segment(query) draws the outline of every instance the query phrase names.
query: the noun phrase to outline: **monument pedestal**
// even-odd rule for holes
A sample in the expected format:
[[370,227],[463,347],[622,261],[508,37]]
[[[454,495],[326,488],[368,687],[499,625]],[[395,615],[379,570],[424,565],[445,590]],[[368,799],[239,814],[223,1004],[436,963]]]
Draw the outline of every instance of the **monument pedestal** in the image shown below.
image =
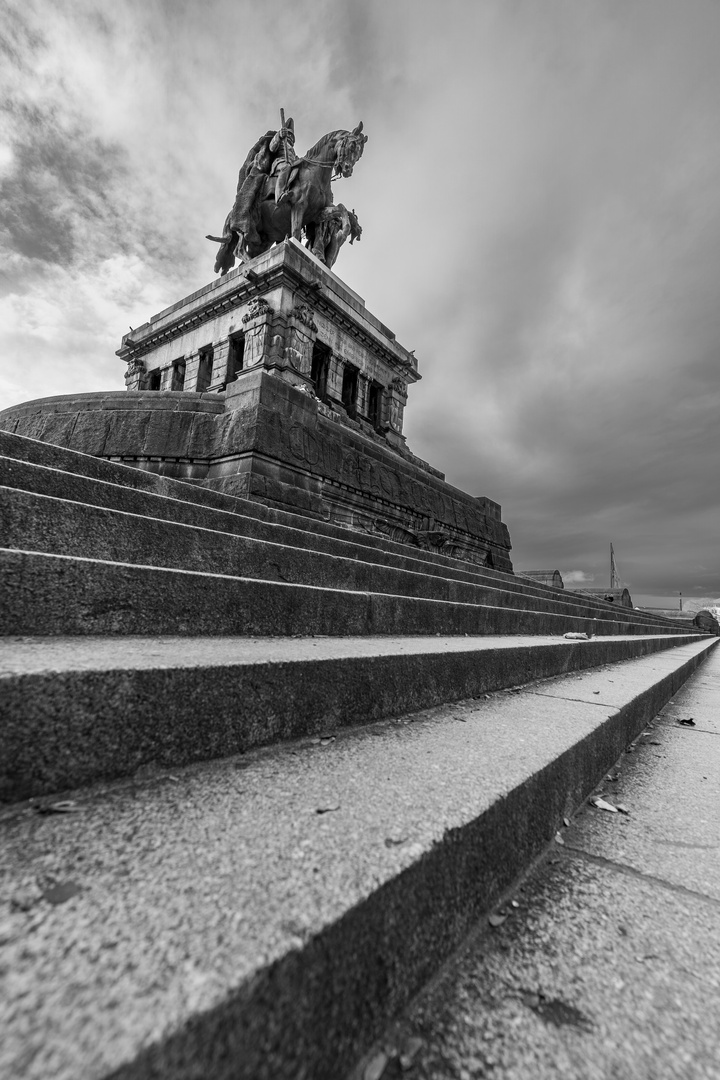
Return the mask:
[[124,337],[119,354],[127,362],[126,393],[72,395],[29,402],[0,414],[0,425],[18,433],[258,501],[313,518],[361,530],[501,570],[512,571],[509,536],[495,501],[472,497],[445,483],[443,474],[409,452],[401,429],[408,385],[420,379],[414,355],[398,344],[393,333],[367,311],[361,298],[295,241],[289,240],[169,308]]

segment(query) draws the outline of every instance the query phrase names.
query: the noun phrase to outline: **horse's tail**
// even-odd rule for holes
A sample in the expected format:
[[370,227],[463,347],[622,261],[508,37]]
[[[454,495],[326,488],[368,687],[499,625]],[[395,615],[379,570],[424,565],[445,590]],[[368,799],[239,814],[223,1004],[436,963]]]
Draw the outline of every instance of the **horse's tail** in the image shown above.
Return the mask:
[[206,233],[206,238],[221,245],[218,251],[214,267],[214,272],[224,274],[228,272],[235,265],[235,252],[237,244],[239,238],[237,233],[231,230],[221,237],[213,236]]

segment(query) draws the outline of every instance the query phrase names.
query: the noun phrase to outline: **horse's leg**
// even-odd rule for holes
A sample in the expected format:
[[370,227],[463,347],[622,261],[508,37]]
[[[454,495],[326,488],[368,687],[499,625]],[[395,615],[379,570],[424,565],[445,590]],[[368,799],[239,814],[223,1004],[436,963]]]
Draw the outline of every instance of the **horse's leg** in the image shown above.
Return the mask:
[[337,258],[341,242],[336,232],[333,236],[328,246],[325,250],[324,262],[330,270],[332,268]]
[[291,212],[291,233],[292,237],[299,241],[301,240],[301,235],[304,215],[307,205],[305,197],[301,197],[296,201],[292,201]]
[[326,254],[323,231],[319,229],[313,244],[310,249],[313,255],[315,255],[321,262],[325,262]]

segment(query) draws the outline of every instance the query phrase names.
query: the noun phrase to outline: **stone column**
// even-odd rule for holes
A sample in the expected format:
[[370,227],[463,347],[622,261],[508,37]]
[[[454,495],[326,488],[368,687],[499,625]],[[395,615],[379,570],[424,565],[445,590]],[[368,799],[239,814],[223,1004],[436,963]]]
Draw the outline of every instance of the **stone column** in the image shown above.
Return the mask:
[[392,378],[389,394],[388,415],[388,429],[386,436],[389,442],[397,444],[406,442],[402,433],[404,408],[407,401],[406,382],[399,377]]
[[186,361],[184,389],[189,392],[196,392],[200,359],[199,352],[196,351],[189,355]]
[[368,414],[368,400],[370,381],[369,377],[361,371],[358,376],[358,388],[356,410],[363,418],[367,418]]
[[173,385],[174,365],[169,366],[161,369],[161,383],[160,387],[161,391],[168,391],[173,389]]
[[213,344],[213,367],[211,380],[208,390],[210,392],[223,390],[227,381],[227,372],[229,359],[230,345],[229,339]]
[[333,353],[329,362],[327,384],[327,396],[331,404],[335,405],[341,403],[342,397],[343,364],[339,357]]
[[145,375],[145,367],[142,361],[138,358],[134,358],[129,361],[125,375],[126,390],[133,391],[144,389]]

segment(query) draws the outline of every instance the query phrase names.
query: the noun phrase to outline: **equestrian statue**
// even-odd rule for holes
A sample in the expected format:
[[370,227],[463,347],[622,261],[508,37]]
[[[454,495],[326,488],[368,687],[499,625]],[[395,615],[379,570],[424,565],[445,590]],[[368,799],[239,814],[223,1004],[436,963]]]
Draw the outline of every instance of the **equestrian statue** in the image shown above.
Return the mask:
[[221,245],[215,263],[215,272],[225,274],[234,266],[236,258],[246,261],[263,253],[274,244],[291,236],[300,241],[304,228],[308,249],[329,267],[333,266],[341,245],[349,238],[351,244],[362,235],[355,212],[334,204],[331,180],[350,177],[368,138],[362,134],[362,122],[352,131],[341,129],[327,133],[301,158],[296,153],[294,123],[290,117],[286,122],[281,109],[281,128],[267,132],[253,145],[240,169],[235,202],[226,219],[222,236],[206,237]]

